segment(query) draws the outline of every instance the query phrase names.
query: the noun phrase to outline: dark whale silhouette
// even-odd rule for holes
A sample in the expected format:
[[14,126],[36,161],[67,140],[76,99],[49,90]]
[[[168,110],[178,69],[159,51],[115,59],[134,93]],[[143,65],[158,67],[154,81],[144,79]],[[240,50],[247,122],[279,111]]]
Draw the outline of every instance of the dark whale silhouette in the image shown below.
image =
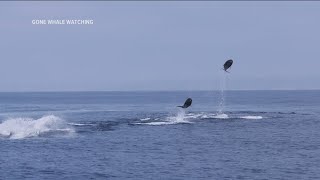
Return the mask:
[[189,97],[185,102],[183,106],[176,106],[179,107],[184,108],[188,108],[190,105],[191,107],[192,101],[191,97],[190,99]]
[[224,63],[223,68],[224,71],[228,72],[227,69],[228,69],[232,66],[233,62],[233,60],[231,59],[229,60],[228,60]]

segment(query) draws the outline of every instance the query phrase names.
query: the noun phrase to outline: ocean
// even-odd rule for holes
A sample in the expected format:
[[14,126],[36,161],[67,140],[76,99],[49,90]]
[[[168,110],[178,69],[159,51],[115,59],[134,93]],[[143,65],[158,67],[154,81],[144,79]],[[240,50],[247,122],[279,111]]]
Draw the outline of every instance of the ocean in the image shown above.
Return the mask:
[[[320,90],[308,91],[184,91],[94,92],[32,92],[0,93],[0,179],[182,179],[298,179],[320,179]],[[177,108],[189,97],[193,99],[192,105],[186,109]]]

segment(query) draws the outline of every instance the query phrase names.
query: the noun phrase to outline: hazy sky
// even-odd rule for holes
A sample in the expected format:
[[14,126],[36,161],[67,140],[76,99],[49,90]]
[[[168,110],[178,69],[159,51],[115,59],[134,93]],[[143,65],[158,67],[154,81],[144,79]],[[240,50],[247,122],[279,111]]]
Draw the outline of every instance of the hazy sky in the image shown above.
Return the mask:
[[[113,90],[203,90],[220,89],[219,83],[223,77],[221,69],[224,61],[230,58],[234,59],[234,64],[228,77],[227,89],[320,89],[320,2],[175,2],[156,2],[0,2],[0,91],[50,91]],[[94,25],[32,25],[32,19],[94,19]]]

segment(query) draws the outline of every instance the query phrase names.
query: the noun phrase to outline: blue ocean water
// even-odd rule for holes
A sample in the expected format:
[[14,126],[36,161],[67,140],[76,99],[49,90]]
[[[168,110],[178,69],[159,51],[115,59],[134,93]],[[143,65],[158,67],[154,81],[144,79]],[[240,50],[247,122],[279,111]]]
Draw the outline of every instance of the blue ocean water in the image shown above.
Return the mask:
[[[0,179],[164,179],[320,179],[320,91],[226,91],[222,93],[218,91],[181,91],[171,92],[68,92],[0,93]],[[185,110],[175,107],[183,104],[187,97],[192,97],[193,103],[191,107]]]

